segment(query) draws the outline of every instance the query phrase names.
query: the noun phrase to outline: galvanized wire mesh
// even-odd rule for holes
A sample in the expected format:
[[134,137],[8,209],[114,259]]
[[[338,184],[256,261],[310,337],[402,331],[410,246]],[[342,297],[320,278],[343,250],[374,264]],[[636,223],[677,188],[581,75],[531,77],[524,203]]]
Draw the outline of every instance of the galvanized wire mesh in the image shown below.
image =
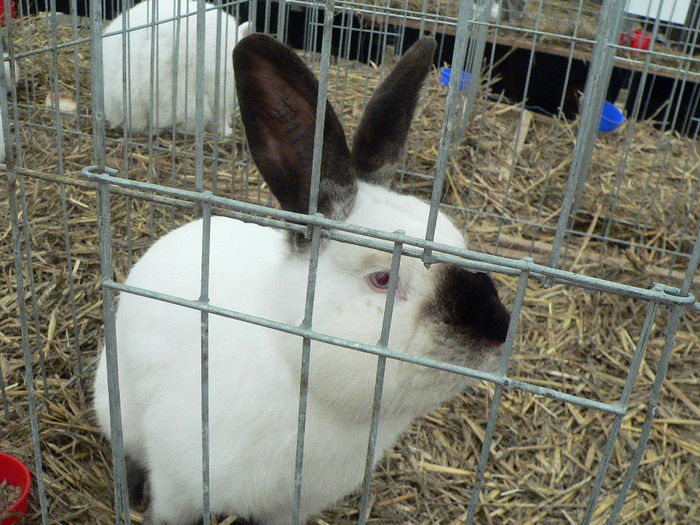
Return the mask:
[[[185,97],[196,98],[195,134],[173,129],[143,137],[126,129],[107,129],[103,95],[106,82],[123,82],[125,108],[135,96],[126,79],[105,78],[102,48],[105,5],[93,1],[89,18],[80,18],[74,2],[67,17],[58,15],[53,1],[47,14],[28,18],[25,3],[18,4],[19,17],[5,26],[10,77],[0,68],[0,86],[6,86],[7,96],[0,97],[10,224],[5,235],[13,273],[20,346],[11,352],[22,357],[29,411],[20,414],[9,400],[5,374],[0,373],[4,419],[29,421],[37,488],[36,515],[44,524],[53,520],[42,473],[42,459],[55,451],[43,449],[39,414],[71,384],[86,392],[92,364],[82,354],[81,305],[76,290],[76,264],[86,248],[73,240],[75,199],[71,188],[96,190],[104,335],[110,367],[115,520],[130,523],[117,387],[115,318],[116,293],[138,294],[201,311],[202,325],[203,523],[209,523],[207,325],[213,314],[299,335],[302,341],[302,385],[307,383],[312,340],[378,356],[373,425],[368,430],[368,466],[359,501],[359,522],[371,517],[371,469],[386,359],[393,359],[489,381],[495,388],[464,520],[476,521],[504,393],[514,389],[612,416],[601,460],[590,471],[585,501],[571,519],[581,523],[617,521],[643,457],[681,322],[697,322],[700,249],[698,130],[698,61],[694,54],[698,28],[697,4],[687,11],[688,29],[656,15],[627,12],[624,1],[528,1],[522,16],[499,10],[494,18],[491,2],[316,2],[197,2],[196,12],[172,16],[173,24],[187,17],[196,18],[196,64],[196,85],[186,85]],[[206,10],[220,9],[296,45],[320,77],[319,108],[329,99],[350,131],[377,82],[387,74],[395,57],[422,33],[433,32],[439,43],[436,64],[469,74],[468,86],[460,85],[461,75],[451,74],[448,86],[430,86],[416,118],[396,181],[398,191],[421,194],[431,202],[423,239],[396,232],[373,231],[317,216],[314,196],[307,216],[280,211],[254,167],[245,146],[239,116],[231,114],[231,136],[204,130],[205,41],[215,35],[218,48],[230,29],[224,24],[203,28]],[[443,262],[516,279],[504,359],[497,373],[488,373],[416,356],[386,347],[400,258],[419,258],[426,264]],[[517,359],[516,337],[528,318],[526,299],[534,282],[569,290],[594,292],[643,304],[644,317],[619,391],[597,399],[509,376],[510,357]],[[209,226],[213,212],[309,234],[312,248],[305,318],[299,327],[217,307],[208,300]],[[313,330],[314,278],[321,238],[357,244],[394,254],[382,338],[373,346]],[[201,298],[191,300],[122,284],[129,267],[153,240],[194,215],[203,217]],[[660,309],[664,310],[663,343],[634,450],[611,504],[600,510],[599,500],[644,357]],[[50,335],[43,328],[46,287],[36,280],[36,265],[61,265],[66,276],[59,285],[71,317],[64,327],[72,366],[57,385],[44,361]],[[36,258],[27,180],[58,187],[60,233],[64,250],[51,261]],[[551,89],[547,138],[540,151],[527,151],[526,136],[536,115],[528,97],[544,82],[536,67],[543,51],[561,58],[563,84]],[[432,242],[439,209],[448,212],[464,231],[479,226],[475,249],[461,249]],[[604,103],[618,75],[624,77],[618,105],[628,108],[618,144],[598,131]],[[300,394],[293,523],[299,522],[306,394]],[[654,107],[654,85],[667,82],[667,102],[656,109],[658,131],[651,142],[640,142],[639,124]],[[508,55],[522,52],[526,62],[518,101],[517,90],[499,89]],[[513,112],[509,141],[494,148],[489,130],[495,113]],[[580,117],[574,125],[564,112],[568,98],[580,92]],[[646,50],[620,37],[636,27],[650,39]],[[482,178],[490,171],[495,172],[497,202],[483,194]],[[318,187],[321,147],[314,147],[312,196]],[[216,90],[216,107],[232,109],[222,90]],[[166,22],[152,23],[155,16],[137,30],[156,32]],[[114,198],[125,201],[125,215],[114,217]],[[586,62],[584,84],[573,78],[581,62]],[[649,274],[631,285],[627,278],[641,269]],[[320,143],[324,123],[318,119],[315,144]],[[149,106],[158,95],[158,85],[151,86]],[[158,60],[150,61],[151,74],[157,74]],[[665,6],[682,2],[658,2],[658,15]],[[145,221],[132,220],[132,213],[147,216]],[[124,57],[128,57],[128,39],[124,37]],[[584,252],[589,266],[579,265]]]

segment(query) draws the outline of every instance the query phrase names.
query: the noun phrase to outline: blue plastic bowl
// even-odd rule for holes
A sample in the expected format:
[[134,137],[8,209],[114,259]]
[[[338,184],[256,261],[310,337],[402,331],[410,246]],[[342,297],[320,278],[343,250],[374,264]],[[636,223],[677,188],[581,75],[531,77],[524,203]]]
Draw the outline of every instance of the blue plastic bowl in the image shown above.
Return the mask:
[[604,104],[601,118],[599,126],[599,132],[609,132],[614,130],[620,126],[625,120],[621,111],[613,104],[607,101]]
[[[451,73],[451,68],[447,67],[443,68],[442,67],[440,80],[444,85],[449,86],[450,75]],[[470,73],[462,72],[461,83],[460,81],[459,90],[465,89],[469,84],[471,77]]]

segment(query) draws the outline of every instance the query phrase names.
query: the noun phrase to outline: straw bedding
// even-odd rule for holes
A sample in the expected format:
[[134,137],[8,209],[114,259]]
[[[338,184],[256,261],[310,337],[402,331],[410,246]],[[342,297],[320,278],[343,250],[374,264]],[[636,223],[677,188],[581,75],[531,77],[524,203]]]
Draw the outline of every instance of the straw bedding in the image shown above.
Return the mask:
[[[37,175],[20,178],[26,193],[27,232],[35,287],[30,295],[28,264],[24,263],[29,338],[39,407],[38,418],[49,520],[53,523],[113,523],[111,452],[91,418],[89,384],[102,333],[97,230],[94,187],[79,176],[82,167],[93,164],[93,140],[74,131],[91,132],[91,119],[62,115],[63,180],[60,176],[53,112],[32,107],[33,94],[42,101],[49,89],[39,54],[34,57],[35,74],[31,90],[19,85],[20,116],[25,123],[20,131],[26,169]],[[687,252],[700,210],[696,202],[698,153],[694,144],[669,134],[662,136],[648,123],[638,125],[624,174],[616,176],[617,162],[625,146],[623,133],[598,137],[576,229],[594,236],[573,237],[560,266],[579,272],[646,288],[655,280],[678,284],[670,269],[682,269],[685,261],[648,248],[631,249],[624,241]],[[560,123],[556,148],[551,147],[555,121],[533,117],[515,162],[511,162],[519,114],[496,102],[480,102],[465,138],[453,152],[443,202],[479,213],[453,213],[473,248],[546,261],[553,231],[497,217],[555,225],[571,161],[576,123]],[[613,419],[608,415],[513,390],[505,390],[476,521],[491,524],[577,523],[581,518]],[[508,376],[596,400],[615,403],[619,397],[646,311],[646,303],[558,285],[547,289],[530,281]],[[379,465],[373,477],[370,523],[456,524],[464,521],[493,391],[492,385],[477,385],[414,424]],[[683,316],[646,453],[620,517],[619,523],[692,523],[700,513],[700,442],[700,314],[689,313]],[[19,456],[34,471],[8,202],[3,186],[0,270],[0,366],[9,402],[8,415],[1,413],[0,450]],[[116,278],[122,282],[131,262],[156,238],[196,214],[195,210],[114,194],[112,204]],[[603,522],[615,500],[638,440],[663,342],[668,310],[660,307],[610,465],[593,522]],[[155,139],[162,151],[150,159],[147,139],[136,138],[128,151],[129,177],[192,188],[194,139],[180,136]],[[433,174],[446,94],[433,74],[408,144],[407,171]],[[216,193],[267,203],[270,195],[251,169],[247,173],[240,144],[206,141],[206,156],[218,155]],[[367,67],[341,64],[348,76],[345,104],[336,106],[349,130],[360,115]],[[315,523],[352,523],[358,516],[359,495],[353,494],[322,515]],[[107,145],[108,164],[119,168],[127,157],[119,133],[111,133]],[[658,180],[652,175],[653,200],[640,195],[657,153],[669,159]],[[72,89],[75,71],[70,48],[59,68],[62,89]],[[430,181],[406,175],[402,188],[426,196],[430,191]],[[512,304],[516,280],[494,275],[505,304]],[[82,99],[88,101],[89,53],[81,46]],[[29,523],[39,522],[36,483],[31,493]],[[71,262],[66,261],[62,201],[65,205],[71,252]],[[640,210],[648,215],[648,229],[631,226]],[[205,161],[205,179],[211,188],[215,160]],[[599,242],[611,214],[610,243]],[[73,280],[76,316],[72,317],[69,274]],[[610,212],[617,179],[621,182],[614,211]],[[83,376],[78,367],[76,346],[82,351]],[[34,24],[35,38],[40,39],[41,26]],[[330,101],[337,77],[333,69]],[[551,155],[551,175],[545,179]]]

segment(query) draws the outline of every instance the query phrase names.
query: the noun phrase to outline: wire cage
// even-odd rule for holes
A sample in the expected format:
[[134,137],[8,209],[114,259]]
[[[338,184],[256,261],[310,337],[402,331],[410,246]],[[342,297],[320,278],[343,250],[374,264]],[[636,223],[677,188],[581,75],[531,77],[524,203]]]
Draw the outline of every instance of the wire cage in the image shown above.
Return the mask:
[[[92,412],[92,377],[104,343],[110,360],[120,348],[114,333],[118,294],[140,295],[202,312],[202,444],[194,452],[208,469],[208,396],[206,335],[213,318],[233,319],[294,335],[302,362],[298,383],[306,384],[316,344],[376,356],[372,422],[366,427],[367,471],[358,489],[312,518],[312,523],[690,523],[697,521],[699,493],[700,349],[700,156],[700,60],[696,57],[700,3],[689,0],[537,0],[521,1],[437,0],[327,1],[281,0],[124,2],[120,0],[53,2],[0,0],[4,5],[3,47],[5,67],[0,72],[5,188],[0,204],[3,215],[0,338],[0,450],[22,459],[33,471],[28,523],[141,523],[145,515],[129,506],[116,377],[111,375],[112,444],[103,437]],[[314,199],[308,214],[283,211],[252,161],[233,87],[232,45],[245,31],[267,33],[294,48],[319,79],[319,100],[329,100],[350,140],[375,89],[412,44],[428,33],[438,44],[393,181],[393,190],[430,202],[421,238],[318,216]],[[183,224],[202,217],[205,232],[217,214],[309,236],[311,242],[304,317],[290,323],[223,308],[208,299],[206,270],[197,297],[174,296],[125,284],[130,269],[156,240]],[[486,372],[387,346],[399,265],[417,259],[428,268],[444,262],[472,271],[490,272],[511,319],[499,370]],[[315,330],[313,300],[321,240],[393,254],[383,338],[361,341]],[[474,378],[473,386],[412,423],[388,451],[373,449],[379,428],[384,366],[396,361]],[[295,413],[297,453],[291,522],[299,521],[307,392],[302,388]],[[437,212],[445,213],[467,240],[468,248],[434,242]],[[209,514],[209,478],[201,479],[204,524],[233,520]],[[204,240],[195,250],[205,265],[214,247]],[[313,178],[318,176],[321,148],[316,146]],[[316,144],[321,144],[323,128],[317,121]]]

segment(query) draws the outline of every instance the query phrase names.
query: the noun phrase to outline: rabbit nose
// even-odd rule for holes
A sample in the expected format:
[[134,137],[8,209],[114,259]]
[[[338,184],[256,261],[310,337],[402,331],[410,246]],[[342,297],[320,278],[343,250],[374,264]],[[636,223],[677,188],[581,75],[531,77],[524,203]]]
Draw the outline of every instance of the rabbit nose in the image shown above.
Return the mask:
[[452,266],[443,266],[436,293],[436,301],[442,308],[443,321],[455,326],[461,326],[469,330],[478,338],[485,341],[491,341],[496,344],[501,344],[505,342],[510,316],[505,307],[500,300],[493,282],[489,276],[484,273],[476,273]]

